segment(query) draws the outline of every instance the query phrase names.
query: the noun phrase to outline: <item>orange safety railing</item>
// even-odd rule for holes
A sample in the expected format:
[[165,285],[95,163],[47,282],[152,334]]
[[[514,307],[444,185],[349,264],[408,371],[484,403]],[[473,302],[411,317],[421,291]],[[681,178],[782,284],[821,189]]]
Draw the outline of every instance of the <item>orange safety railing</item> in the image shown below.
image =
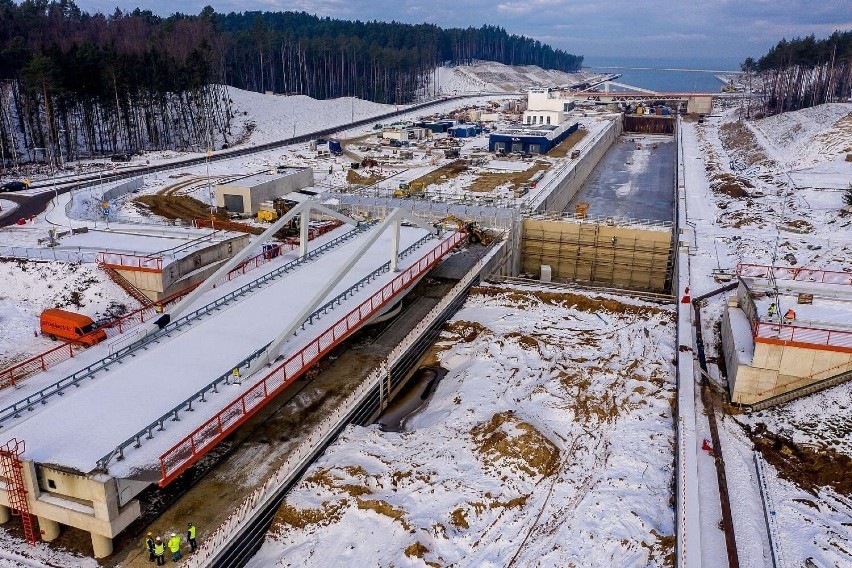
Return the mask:
[[337,345],[357,330],[405,289],[434,266],[467,235],[462,233],[456,232],[370,297],[273,370],[239,397],[160,456],[161,475],[160,486],[164,487],[185,471],[312,366]]
[[758,278],[768,278],[772,277],[778,280],[788,280],[832,284],[852,285],[852,273],[799,267],[784,267],[742,263],[737,266],[736,274],[740,276]]
[[753,323],[752,331],[755,341],[763,341],[769,343],[779,343],[802,344],[833,347],[843,351],[852,349],[852,331],[823,328],[808,327],[792,323],[785,323],[757,321]]

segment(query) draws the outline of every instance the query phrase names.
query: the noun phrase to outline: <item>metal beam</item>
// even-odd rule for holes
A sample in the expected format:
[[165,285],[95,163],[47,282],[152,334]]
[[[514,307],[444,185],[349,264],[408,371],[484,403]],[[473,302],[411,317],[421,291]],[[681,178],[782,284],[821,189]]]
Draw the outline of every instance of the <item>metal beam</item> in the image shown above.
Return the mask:
[[[297,215],[304,212],[307,217],[312,209],[345,222],[357,226],[358,222],[311,200],[306,200],[293,208],[280,218],[242,250],[225,263],[202,283],[166,313],[145,328],[145,336],[160,329],[189,308],[199,297],[211,289],[221,278],[225,276],[256,251],[257,247],[271,239],[274,235]],[[302,246],[306,251],[307,239],[305,238]]]

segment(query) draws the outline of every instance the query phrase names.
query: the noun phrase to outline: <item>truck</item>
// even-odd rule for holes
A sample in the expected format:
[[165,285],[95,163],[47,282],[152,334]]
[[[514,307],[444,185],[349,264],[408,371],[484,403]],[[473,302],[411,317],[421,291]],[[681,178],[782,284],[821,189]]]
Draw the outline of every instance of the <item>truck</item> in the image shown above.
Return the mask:
[[328,149],[331,155],[338,156],[342,155],[343,153],[342,147],[340,141],[336,140],[328,140]]
[[57,308],[43,310],[40,319],[41,333],[55,340],[59,338],[89,346],[99,343],[107,338],[106,332],[102,329],[97,329],[93,320],[85,315]]

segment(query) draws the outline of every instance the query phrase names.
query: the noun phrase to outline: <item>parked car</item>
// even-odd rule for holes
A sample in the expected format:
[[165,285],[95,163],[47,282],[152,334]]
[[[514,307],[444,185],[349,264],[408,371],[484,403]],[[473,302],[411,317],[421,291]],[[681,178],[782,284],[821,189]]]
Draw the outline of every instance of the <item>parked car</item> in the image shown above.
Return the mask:
[[115,154],[111,156],[111,162],[130,162],[133,154],[127,153],[118,153],[120,154]]
[[29,184],[25,182],[19,181],[11,181],[3,184],[0,188],[0,193],[15,192],[27,189]]
[[41,314],[40,321],[42,334],[54,339],[60,338],[90,346],[94,345],[106,339],[107,335],[104,330],[96,328],[92,319],[84,315],[60,309],[47,309]]

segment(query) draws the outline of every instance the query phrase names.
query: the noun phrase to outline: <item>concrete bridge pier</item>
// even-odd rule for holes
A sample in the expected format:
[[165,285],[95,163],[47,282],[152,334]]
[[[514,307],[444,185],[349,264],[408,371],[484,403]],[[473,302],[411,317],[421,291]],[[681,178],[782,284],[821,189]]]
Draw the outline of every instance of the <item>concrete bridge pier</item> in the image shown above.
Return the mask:
[[60,535],[60,523],[42,516],[37,516],[38,523],[41,539],[47,542],[55,540]]
[[94,533],[91,533],[91,536],[94,553],[94,558],[103,558],[112,554],[113,550],[113,539],[105,536]]

